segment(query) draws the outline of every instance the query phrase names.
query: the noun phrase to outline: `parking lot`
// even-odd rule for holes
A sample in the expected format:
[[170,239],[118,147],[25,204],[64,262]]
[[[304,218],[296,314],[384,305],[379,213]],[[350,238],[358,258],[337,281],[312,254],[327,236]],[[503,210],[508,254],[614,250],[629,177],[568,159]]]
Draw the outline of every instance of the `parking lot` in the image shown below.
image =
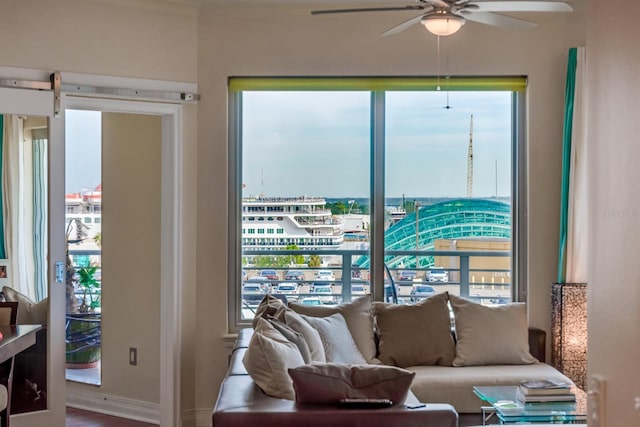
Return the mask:
[[[280,293],[286,295],[288,300],[312,303],[317,303],[319,297],[322,303],[339,303],[342,293],[342,284],[341,280],[342,270],[338,268],[334,269],[323,268],[313,269],[306,269],[298,268],[294,275],[290,275],[289,280],[285,280],[288,270],[284,269],[276,270],[277,279],[271,278],[265,279],[261,271],[270,269],[253,269],[245,270],[246,278],[245,283],[262,282],[264,293],[268,292],[274,294]],[[397,294],[400,303],[411,303],[411,293],[414,284],[427,284],[434,287],[436,293],[447,292],[459,296],[459,284],[447,282],[425,282],[426,276],[418,274],[416,281],[398,281],[399,274],[394,273],[394,280],[396,284]],[[503,303],[508,299],[510,300],[511,288],[509,284],[470,284],[470,296],[488,304]],[[370,293],[370,285],[368,281],[368,271],[362,271],[362,278],[352,278],[352,284],[362,285],[365,294]],[[330,285],[330,294],[325,293],[319,294],[314,292],[314,284]],[[316,277],[318,272],[329,270],[333,273],[335,280],[323,280]],[[297,284],[295,291],[290,289],[278,291],[278,284],[293,284]],[[244,302],[250,305],[257,305],[256,299],[253,295]],[[300,278],[299,273],[302,273],[302,280],[290,280],[295,277]]]

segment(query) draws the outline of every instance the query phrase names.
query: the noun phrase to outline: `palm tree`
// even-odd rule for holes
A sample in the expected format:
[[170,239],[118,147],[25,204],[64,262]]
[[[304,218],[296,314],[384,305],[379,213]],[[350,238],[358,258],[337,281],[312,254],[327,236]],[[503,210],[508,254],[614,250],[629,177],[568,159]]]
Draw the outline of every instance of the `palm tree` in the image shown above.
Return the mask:
[[[69,245],[80,242],[86,238],[88,227],[78,218],[73,218],[68,223],[65,231],[66,239],[66,307],[67,313],[74,313],[78,311],[78,303],[75,295],[75,291],[77,283],[75,268],[69,253]],[[70,239],[70,235],[75,231],[75,239]]]

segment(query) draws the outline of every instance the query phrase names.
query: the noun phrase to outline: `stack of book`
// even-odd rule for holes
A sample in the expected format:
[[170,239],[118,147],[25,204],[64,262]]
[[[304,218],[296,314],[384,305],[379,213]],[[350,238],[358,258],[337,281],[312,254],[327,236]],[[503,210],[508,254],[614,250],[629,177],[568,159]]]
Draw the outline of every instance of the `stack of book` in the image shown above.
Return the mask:
[[576,397],[571,388],[571,384],[566,383],[553,380],[536,380],[534,381],[524,381],[519,384],[516,393],[516,400],[518,404],[522,405],[525,411],[564,412],[576,410]]

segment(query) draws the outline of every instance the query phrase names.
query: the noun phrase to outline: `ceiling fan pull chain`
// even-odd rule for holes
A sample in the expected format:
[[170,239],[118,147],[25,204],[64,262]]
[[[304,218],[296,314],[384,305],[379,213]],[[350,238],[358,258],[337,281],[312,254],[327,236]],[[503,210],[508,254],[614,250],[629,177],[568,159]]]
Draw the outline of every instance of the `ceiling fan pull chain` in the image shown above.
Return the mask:
[[438,35],[436,36],[437,40],[437,86],[436,90],[439,91],[441,90],[440,83],[440,36]]

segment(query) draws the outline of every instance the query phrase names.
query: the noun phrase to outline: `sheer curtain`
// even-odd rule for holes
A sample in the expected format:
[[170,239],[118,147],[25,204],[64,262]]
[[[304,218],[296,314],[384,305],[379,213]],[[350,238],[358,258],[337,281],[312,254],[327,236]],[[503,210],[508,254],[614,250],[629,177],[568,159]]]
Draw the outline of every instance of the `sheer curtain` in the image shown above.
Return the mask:
[[[3,210],[0,213],[0,259],[5,260],[7,257],[5,248],[6,246],[5,241],[4,212],[2,207],[4,204],[3,189],[1,184],[0,186],[0,210]],[[0,183],[3,182],[2,174],[3,166],[3,153],[4,129],[4,115],[0,114]]]
[[586,84],[585,70],[586,66],[586,51],[584,47],[576,48],[576,59],[577,63],[576,72],[574,102],[573,127],[571,143],[571,160],[569,204],[566,271],[566,281],[574,283],[587,283],[587,261],[588,203],[586,157],[587,126]]
[[[30,130],[25,130],[25,118],[13,115],[5,115],[4,122],[2,157],[2,190],[6,251],[9,264],[8,285],[36,301],[46,297],[46,272],[45,268],[46,228],[46,213],[47,205],[46,192],[41,187],[46,181],[46,170],[43,169],[46,159],[34,145]],[[47,140],[40,139],[36,146],[43,148]],[[40,272],[36,283],[36,270]],[[38,182],[39,186],[34,185]]]
[[46,298],[48,294],[46,277],[47,269],[46,259],[47,257],[47,202],[48,198],[47,189],[47,185],[48,168],[47,149],[48,133],[46,128],[40,128],[31,130],[33,141],[32,139],[33,203],[33,222],[34,270],[34,280],[36,299],[39,300]]
[[587,226],[588,210],[587,199],[586,140],[587,136],[586,99],[585,93],[586,87],[585,67],[586,63],[586,50],[583,46],[569,49],[565,106],[565,120],[563,150],[563,171],[560,236],[558,275],[558,283],[587,283]]

